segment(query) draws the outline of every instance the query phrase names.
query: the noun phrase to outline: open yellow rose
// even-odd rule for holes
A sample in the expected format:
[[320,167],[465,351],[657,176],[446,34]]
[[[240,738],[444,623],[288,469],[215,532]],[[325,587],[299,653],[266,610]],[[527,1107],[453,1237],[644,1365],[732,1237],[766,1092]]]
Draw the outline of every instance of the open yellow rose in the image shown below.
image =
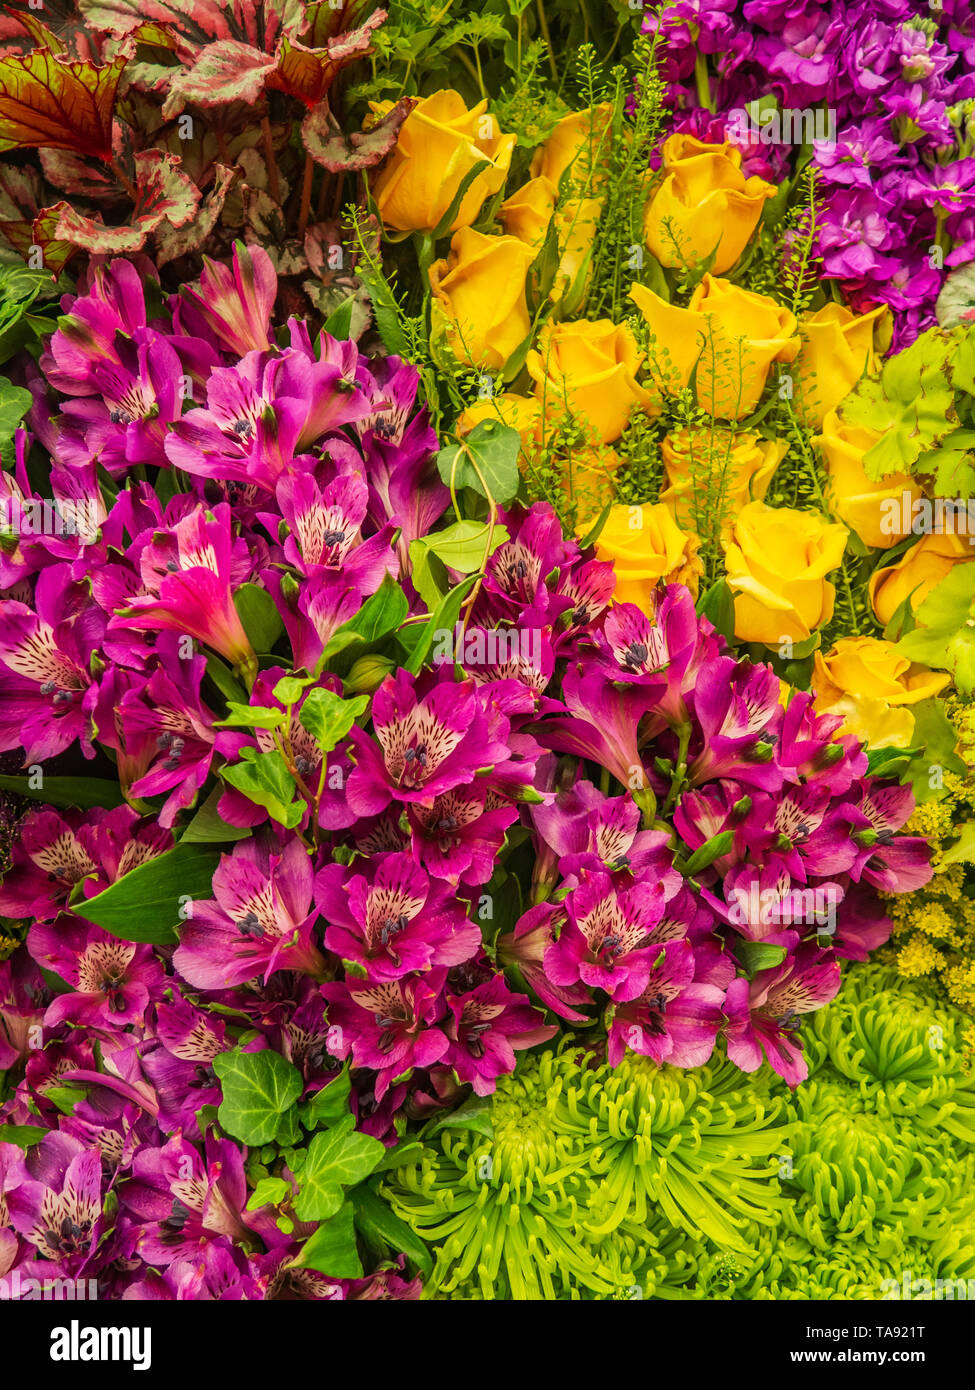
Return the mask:
[[604,200],[597,198],[568,199],[555,213],[555,221],[559,260],[549,298],[554,302],[563,301],[563,314],[576,312],[585,295],[591,276],[591,254]]
[[570,169],[569,180],[578,188],[583,188],[589,183],[591,173],[593,185],[602,181],[606,175],[599,172],[607,159],[611,135],[610,128],[612,109],[608,102],[597,106],[569,114],[557,123],[546,142],[534,155],[531,167],[532,178],[544,176],[558,189],[564,172]]
[[643,359],[630,328],[606,320],[547,323],[539,335],[538,349],[527,353],[526,364],[546,418],[556,419],[568,413],[588,429],[593,442],[611,443],[618,439],[635,408],[654,409],[653,397],[635,380]]
[[541,175],[530,180],[512,194],[501,204],[497,214],[507,234],[515,236],[532,247],[537,255],[543,243],[558,199],[557,187],[547,178]]
[[722,274],[737,262],[757,227],[765,201],[775,195],[777,187],[757,177],[746,178],[741,171],[742,152],[729,142],[710,145],[685,134],[674,134],[662,144],[663,174],[644,214],[644,232],[648,248],[663,266],[677,268],[697,266],[716,252],[711,269],[716,276]]
[[669,433],[661,442],[661,452],[669,485],[659,498],[673,508],[680,525],[693,525],[693,516],[709,506],[708,499],[723,494],[727,522],[751,501],[764,499],[773,475],[788,449],[788,442],[764,439],[752,432],[736,433],[727,426],[717,426],[713,429],[682,430]]
[[698,405],[719,419],[741,419],[756,409],[773,361],[792,362],[800,347],[795,316],[769,297],[740,289],[725,280],[707,274],[693,293],[686,309],[668,303],[645,287],[635,282],[629,293],[652,330],[655,340],[648,363],[654,379],[666,394],[675,394],[688,385],[695,366]]
[[485,420],[497,421],[517,431],[521,437],[523,450],[531,456],[540,441],[542,417],[541,406],[537,399],[508,392],[503,392],[478,401],[464,410],[456,421],[455,430],[459,436],[464,436]]
[[886,625],[909,596],[911,609],[916,609],[938,583],[947,576],[956,564],[971,562],[975,557],[975,549],[967,535],[947,531],[942,534],[934,533],[923,535],[917,544],[911,547],[895,565],[876,570],[871,577],[868,590],[875,615],[881,624]]
[[735,634],[743,640],[777,647],[785,639],[801,643],[833,615],[835,588],[825,577],[841,564],[847,536],[846,527],[828,522],[814,512],[785,508],[773,508],[758,500],[744,507],[723,542],[728,582],[735,596]]
[[805,315],[799,324],[802,346],[795,362],[801,388],[798,412],[809,428],[822,426],[825,416],[839,404],[865,373],[873,375],[879,370],[879,362],[875,346],[875,331],[883,327],[890,315],[889,309],[883,305],[859,317],[845,306],[831,302],[813,313]]
[[[448,231],[470,226],[476,219],[485,200],[504,186],[517,136],[501,133],[497,120],[487,113],[487,99],[468,110],[462,97],[455,91],[445,89],[419,101],[402,125],[395,148],[371,184],[371,192],[384,227],[401,232],[432,232],[444,217],[465,178],[480,161],[489,163],[471,182]],[[373,110],[381,115],[383,104],[373,104]]]
[[525,296],[525,277],[534,256],[531,248],[513,236],[489,237],[464,226],[452,238],[449,259],[435,261],[429,272],[433,297],[431,324],[433,337],[443,334],[455,359],[480,367],[501,368],[530,332],[530,321]]
[[913,663],[898,653],[893,643],[871,637],[847,637],[839,640],[825,657],[820,651],[815,654],[812,682],[817,712],[841,715],[845,721],[839,732],[854,735],[873,748],[909,746],[914,733],[914,717],[905,707],[936,695],[950,682],[950,676]]
[[[653,589],[659,582],[686,584],[696,595],[702,566],[697,554],[700,543],[696,535],[680,530],[668,508],[660,503],[639,507],[620,504],[613,508],[595,544],[597,559],[613,563],[616,578],[615,601],[633,603],[649,615]],[[579,522],[579,535],[587,529],[585,523]]]
[[823,454],[829,479],[828,496],[833,513],[856,533],[867,546],[887,549],[910,532],[911,506],[923,495],[920,486],[909,474],[897,473],[875,482],[866,476],[862,457],[880,438],[880,432],[864,426],[850,424],[841,419],[836,410],[829,410],[822,423],[822,433],[812,439]]

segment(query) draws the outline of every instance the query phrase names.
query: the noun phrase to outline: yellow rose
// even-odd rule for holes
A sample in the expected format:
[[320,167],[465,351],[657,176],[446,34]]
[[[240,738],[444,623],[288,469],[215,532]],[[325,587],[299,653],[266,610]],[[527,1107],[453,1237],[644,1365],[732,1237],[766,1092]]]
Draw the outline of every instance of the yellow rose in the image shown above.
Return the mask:
[[537,255],[545,238],[557,202],[558,194],[555,185],[547,178],[541,176],[530,180],[512,194],[501,204],[497,215],[507,234],[514,236],[531,246]]
[[798,414],[810,428],[822,426],[825,416],[845,398],[865,373],[873,375],[880,369],[874,342],[875,329],[882,331],[890,312],[886,304],[858,317],[845,306],[832,302],[800,320],[799,328],[802,344],[796,362],[801,389]]
[[723,542],[728,582],[735,595],[735,634],[743,640],[774,646],[786,639],[801,643],[833,615],[835,588],[825,577],[841,563],[847,536],[846,527],[827,522],[816,513],[786,508],[772,508],[757,500],[744,507]]
[[674,134],[664,141],[662,178],[648,204],[644,216],[644,233],[648,248],[663,266],[674,268],[699,265],[716,251],[711,270],[719,276],[737,262],[758,225],[765,201],[777,192],[776,186],[756,177],[747,178],[741,173],[742,152],[731,143],[707,144],[685,134]]
[[863,456],[881,437],[880,432],[867,427],[849,424],[841,419],[835,410],[829,410],[822,423],[822,433],[812,439],[823,454],[829,479],[828,494],[833,512],[870,547],[887,549],[909,533],[913,503],[923,495],[915,479],[900,472],[875,482],[867,477],[863,464]]
[[[466,190],[449,232],[473,224],[485,200],[504,186],[517,136],[501,134],[496,118],[487,114],[487,99],[468,110],[460,94],[445,89],[419,101],[401,127],[396,145],[370,187],[383,227],[402,232],[432,232],[446,214],[463,181],[476,164],[487,159],[489,167],[481,171]],[[381,111],[383,106],[374,104],[374,111]]]
[[537,446],[542,419],[541,406],[537,399],[503,391],[495,396],[480,400],[465,409],[458,418],[455,425],[457,435],[463,437],[485,420],[494,420],[518,431],[524,451],[530,455]]
[[561,490],[567,505],[574,505],[580,527],[595,520],[615,495],[614,475],[621,463],[620,455],[607,445],[576,448],[562,460]]
[[685,309],[668,303],[647,288],[634,282],[629,294],[645,318],[656,340],[649,362],[652,375],[664,392],[674,395],[688,385],[696,365],[697,403],[712,416],[723,419],[742,419],[758,406],[772,361],[791,362],[800,348],[795,315],[766,296],[741,289],[727,281],[706,274]]
[[444,335],[456,360],[480,367],[500,368],[527,337],[531,327],[525,296],[525,278],[535,253],[523,242],[512,236],[487,236],[463,226],[452,238],[449,259],[435,261],[428,271],[434,299],[432,310],[432,336]]
[[764,499],[773,475],[788,449],[788,442],[762,438],[753,432],[736,433],[728,427],[716,426],[714,430],[682,430],[669,433],[660,444],[669,486],[659,497],[674,509],[679,525],[693,525],[693,513],[707,506],[706,499],[715,495],[722,477],[726,516],[729,520],[751,501]]
[[871,637],[850,637],[839,640],[828,654],[815,653],[812,683],[817,711],[843,716],[844,723],[839,732],[853,735],[873,748],[909,746],[914,732],[914,717],[904,706],[915,704],[939,693],[950,681],[950,676],[913,663],[899,654],[893,643]]
[[[595,544],[597,559],[613,563],[616,578],[615,601],[633,603],[649,614],[653,589],[658,582],[686,584],[696,595],[702,566],[697,554],[700,543],[697,535],[680,531],[668,507],[659,504],[636,507],[621,504],[614,507]],[[581,536],[588,527],[581,522],[577,531]]]
[[[605,166],[611,137],[610,126],[612,108],[607,102],[594,108],[571,113],[557,123],[545,144],[535,153],[531,166],[533,179],[543,175],[558,189],[564,172],[571,167],[570,179],[575,186],[582,187],[588,182],[591,172]],[[601,181],[601,176],[593,181]]]
[[955,565],[975,560],[975,548],[970,543],[968,536],[949,531],[942,534],[924,534],[917,544],[910,548],[895,565],[876,570],[871,577],[868,591],[876,617],[882,625],[886,625],[909,595],[911,610],[916,609],[938,583],[947,576]]
[[624,429],[634,408],[639,405],[646,409],[653,408],[653,397],[634,379],[644,359],[631,332],[626,326],[603,320],[546,324],[539,335],[538,349],[527,352],[526,365],[547,418],[556,418],[568,412],[581,424],[587,424],[596,441],[609,444],[616,440]]

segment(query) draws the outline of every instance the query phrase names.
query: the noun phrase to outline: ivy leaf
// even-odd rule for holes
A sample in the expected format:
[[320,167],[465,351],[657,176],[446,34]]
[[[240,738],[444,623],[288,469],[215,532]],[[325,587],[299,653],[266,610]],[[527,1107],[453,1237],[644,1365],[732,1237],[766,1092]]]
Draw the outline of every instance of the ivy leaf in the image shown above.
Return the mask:
[[948,849],[942,852],[942,862],[946,864],[975,862],[975,821],[968,821],[957,828],[957,837],[953,845]]
[[186,903],[193,900],[206,900],[212,898],[212,877],[220,859],[219,851],[197,843],[181,844],[137,866],[98,895],[72,905],[74,914],[97,924],[123,940],[156,944],[173,944],[176,940],[175,927],[183,918]]
[[241,762],[221,768],[220,776],[257,805],[264,807],[272,818],[287,828],[295,828],[300,822],[304,813],[304,803],[295,800],[296,785],[281,752],[277,749],[260,752],[246,746],[241,751]]
[[302,1077],[298,1070],[280,1054],[270,1049],[252,1053],[245,1053],[237,1048],[217,1055],[213,1060],[213,1068],[221,1083],[223,1099],[218,1109],[219,1124],[231,1135],[249,1145],[268,1144],[277,1134],[282,1118],[300,1095],[303,1085]]
[[231,701],[229,705],[229,713],[223,720],[217,721],[215,727],[239,727],[272,730],[279,728],[286,722],[286,712],[280,708],[249,705]]
[[312,1129],[322,1125],[328,1126],[343,1120],[349,1113],[349,1099],[351,1088],[349,1067],[347,1063],[341,1073],[325,1086],[315,1093],[312,1097],[302,1108],[302,1122],[306,1128]]
[[327,689],[317,688],[309,692],[299,713],[299,721],[302,727],[313,736],[321,752],[325,755],[335,749],[348,735],[355,722],[369,708],[369,698],[361,695],[347,700]]
[[354,1212],[351,1202],[346,1202],[333,1218],[321,1223],[318,1228],[305,1243],[296,1262],[302,1267],[313,1269],[331,1278],[357,1278],[363,1276],[363,1269],[356,1248],[354,1225]]
[[112,120],[116,93],[127,59],[118,55],[102,67],[86,61],[70,61],[42,47],[22,55],[11,54],[0,60],[0,150],[35,148],[66,149],[110,163],[112,156]]
[[381,1141],[354,1130],[354,1117],[348,1115],[338,1125],[314,1135],[309,1145],[298,1175],[299,1191],[294,1206],[296,1216],[302,1221],[327,1220],[339,1211],[345,1199],[343,1189],[354,1186],[368,1176],[380,1161],[385,1151]]
[[266,1205],[278,1206],[290,1195],[292,1186],[290,1182],[282,1178],[268,1176],[259,1179],[246,1204],[246,1210],[252,1211]]
[[958,336],[937,328],[925,332],[908,349],[885,361],[879,382],[866,377],[843,404],[841,413],[845,421],[880,431],[881,437],[864,455],[863,464],[867,477],[876,482],[888,474],[905,471],[911,472],[920,455],[934,449],[955,428],[954,391],[951,374]]
[[916,610],[917,627],[902,637],[896,645],[896,650],[913,661],[952,673],[956,683],[963,694],[971,694],[975,686],[975,565],[955,565],[948,575],[936,585]]
[[457,489],[467,487],[501,505],[509,503],[516,496],[520,482],[518,460],[522,440],[516,430],[495,420],[484,420],[460,441],[441,450],[437,456],[437,468],[444,483]]

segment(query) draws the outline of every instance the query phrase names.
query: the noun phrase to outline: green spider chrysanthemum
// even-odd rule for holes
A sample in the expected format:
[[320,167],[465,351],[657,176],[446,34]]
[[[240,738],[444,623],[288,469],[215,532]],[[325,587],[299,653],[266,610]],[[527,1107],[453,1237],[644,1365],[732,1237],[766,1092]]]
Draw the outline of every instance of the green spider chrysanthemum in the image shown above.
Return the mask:
[[747,1250],[743,1227],[776,1222],[781,1202],[771,1156],[782,1152],[788,1131],[773,1124],[779,1103],[762,1098],[752,1083],[727,1062],[688,1073],[630,1056],[616,1069],[591,1065],[584,1050],[569,1050],[526,1058],[516,1077],[501,1078],[489,1106],[490,1134],[471,1128],[445,1128],[437,1137],[438,1147],[417,1164],[392,1173],[385,1190],[398,1214],[437,1248],[437,1263],[426,1295],[497,1299],[675,1297],[694,1275],[701,1240]]

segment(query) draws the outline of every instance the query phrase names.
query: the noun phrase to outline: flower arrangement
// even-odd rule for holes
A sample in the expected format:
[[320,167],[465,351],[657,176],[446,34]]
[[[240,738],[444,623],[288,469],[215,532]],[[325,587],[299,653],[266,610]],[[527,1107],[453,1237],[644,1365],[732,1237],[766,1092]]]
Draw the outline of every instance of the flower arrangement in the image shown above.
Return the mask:
[[[0,779],[0,1289],[83,1279],[109,1300],[868,1299],[902,1268],[930,1281],[969,1279],[972,955],[967,934],[972,586],[967,524],[975,425],[967,208],[968,17],[949,5],[925,20],[893,0],[840,20],[805,4],[608,6],[604,23],[568,0],[445,7],[404,0],[387,15],[364,4],[78,3],[36,16],[18,2],[2,21],[0,139],[11,157],[0,184]],[[825,105],[841,133],[788,142],[789,104]]]

